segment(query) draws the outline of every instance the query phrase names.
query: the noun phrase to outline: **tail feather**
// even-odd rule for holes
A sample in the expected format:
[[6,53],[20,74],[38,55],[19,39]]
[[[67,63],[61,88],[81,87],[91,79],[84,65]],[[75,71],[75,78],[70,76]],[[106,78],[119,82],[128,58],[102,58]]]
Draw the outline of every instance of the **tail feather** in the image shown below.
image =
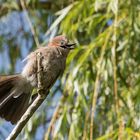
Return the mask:
[[15,83],[14,82],[17,77],[18,79],[18,76],[15,75],[11,76],[0,76],[0,104],[4,97],[5,99],[7,95],[8,97],[8,92],[11,90]]
[[8,121],[11,121],[12,124],[16,123],[21,117],[28,107],[30,98],[30,93],[26,93],[25,94],[24,89],[20,95],[16,97],[14,97],[13,93],[16,94],[13,92],[13,88],[15,91],[15,88],[20,88],[18,87],[17,86],[17,82],[18,82],[23,79],[22,78],[20,75],[14,75],[10,76],[1,76],[0,79],[0,116]]
[[28,107],[29,103],[29,95],[27,94],[23,94],[21,95],[17,98],[12,98],[3,106],[4,107],[0,109],[0,114],[2,114],[2,115],[1,117],[6,119],[7,121],[11,121],[11,123],[15,124],[21,117],[24,113]]

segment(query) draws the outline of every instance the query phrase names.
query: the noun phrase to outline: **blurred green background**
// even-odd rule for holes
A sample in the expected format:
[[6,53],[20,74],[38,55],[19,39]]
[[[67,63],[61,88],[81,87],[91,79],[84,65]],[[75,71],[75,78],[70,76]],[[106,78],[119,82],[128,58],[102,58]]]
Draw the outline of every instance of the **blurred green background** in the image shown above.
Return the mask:
[[[43,140],[101,140],[140,140],[140,0],[25,0],[0,0],[0,74],[11,74],[21,72],[24,65],[22,61],[27,55],[37,47],[34,38],[38,38],[40,44],[47,45],[48,40],[59,34],[64,34],[71,40],[77,44],[77,48],[71,52],[67,60],[67,66],[65,72],[52,88],[51,92],[43,104],[33,116],[17,139],[18,140]],[[5,139],[14,127],[10,123],[0,119],[0,140],[5,140]],[[32,34],[30,26],[30,22],[32,23],[32,27],[35,31],[35,35]],[[20,3],[24,1],[24,6]],[[27,17],[27,13],[30,20]]]

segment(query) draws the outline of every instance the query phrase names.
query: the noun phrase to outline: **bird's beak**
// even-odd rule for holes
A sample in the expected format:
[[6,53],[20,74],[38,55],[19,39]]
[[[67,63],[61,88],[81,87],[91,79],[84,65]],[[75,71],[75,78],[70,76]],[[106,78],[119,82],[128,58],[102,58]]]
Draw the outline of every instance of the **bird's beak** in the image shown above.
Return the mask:
[[76,44],[77,43],[69,43],[71,44],[67,44],[66,47],[68,49],[74,49]]

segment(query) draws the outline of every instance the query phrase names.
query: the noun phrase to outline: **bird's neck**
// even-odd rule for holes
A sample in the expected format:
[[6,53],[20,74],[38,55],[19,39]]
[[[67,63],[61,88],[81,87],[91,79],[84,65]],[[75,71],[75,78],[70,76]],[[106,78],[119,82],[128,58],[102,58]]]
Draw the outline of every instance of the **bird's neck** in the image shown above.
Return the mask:
[[58,47],[56,47],[57,52],[58,50],[59,55],[64,56],[62,57],[67,57],[69,53],[70,50],[64,48]]

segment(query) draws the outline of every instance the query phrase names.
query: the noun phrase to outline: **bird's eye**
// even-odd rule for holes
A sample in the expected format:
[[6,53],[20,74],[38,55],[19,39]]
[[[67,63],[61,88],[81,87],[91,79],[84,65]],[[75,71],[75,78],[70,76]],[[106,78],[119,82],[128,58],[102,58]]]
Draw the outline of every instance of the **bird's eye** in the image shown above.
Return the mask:
[[61,42],[61,46],[64,46],[65,45],[65,41],[63,39]]

